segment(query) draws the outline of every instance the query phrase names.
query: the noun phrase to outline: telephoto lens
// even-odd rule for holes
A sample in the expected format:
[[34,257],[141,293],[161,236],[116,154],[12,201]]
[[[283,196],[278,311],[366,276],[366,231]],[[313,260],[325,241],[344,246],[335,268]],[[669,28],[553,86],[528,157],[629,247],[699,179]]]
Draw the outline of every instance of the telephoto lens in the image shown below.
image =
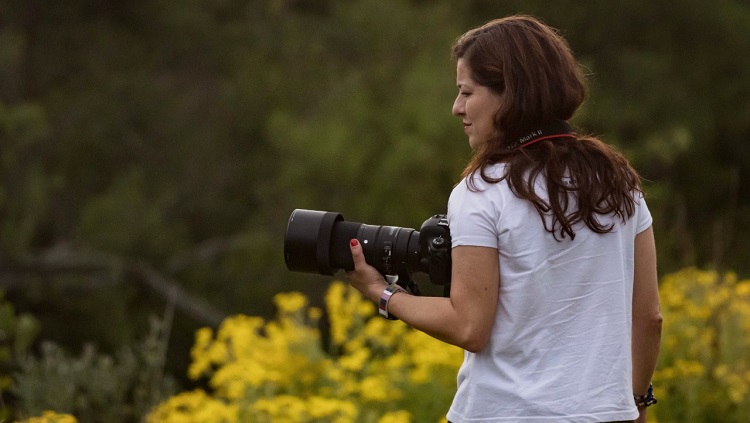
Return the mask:
[[384,275],[409,275],[413,272],[421,271],[419,232],[413,229],[390,226],[381,226],[345,221],[341,213],[296,209],[290,216],[285,236],[284,251],[285,261],[288,269],[293,271],[331,275],[340,269],[350,270],[354,268],[349,245],[350,240],[356,238],[362,246],[366,261]]
[[350,240],[357,239],[362,246],[366,261],[385,276],[396,276],[399,284],[410,287],[413,292],[419,292],[412,278],[412,274],[416,272],[427,273],[432,284],[445,286],[444,295],[448,296],[450,284],[451,260],[450,256],[451,240],[446,215],[435,215],[425,221],[419,231],[403,227],[370,225],[356,222],[345,221],[341,213],[300,209],[295,209],[290,216],[285,235],[284,248],[284,255],[286,266],[291,271],[332,275],[340,269],[353,270],[354,267],[350,249]]

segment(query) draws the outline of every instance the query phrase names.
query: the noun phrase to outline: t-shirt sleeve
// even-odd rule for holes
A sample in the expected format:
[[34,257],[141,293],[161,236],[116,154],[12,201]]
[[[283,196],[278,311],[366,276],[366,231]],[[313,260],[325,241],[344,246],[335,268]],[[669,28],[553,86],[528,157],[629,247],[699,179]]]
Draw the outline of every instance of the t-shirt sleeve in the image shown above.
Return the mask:
[[493,199],[488,192],[491,188],[485,187],[480,191],[473,191],[468,188],[466,180],[462,180],[452,191],[448,204],[448,220],[452,241],[452,247],[467,246],[498,247],[498,239],[497,224],[499,220],[499,208],[498,199]]
[[643,194],[639,193],[636,199],[638,201],[636,214],[637,218],[637,229],[636,233],[640,233],[644,231],[649,228],[653,224],[653,220],[645,200]]

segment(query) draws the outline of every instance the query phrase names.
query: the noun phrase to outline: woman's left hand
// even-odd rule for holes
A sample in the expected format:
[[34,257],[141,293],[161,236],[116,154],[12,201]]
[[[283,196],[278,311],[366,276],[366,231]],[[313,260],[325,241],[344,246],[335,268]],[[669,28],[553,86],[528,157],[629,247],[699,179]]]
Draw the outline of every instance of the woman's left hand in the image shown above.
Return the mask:
[[367,298],[373,301],[377,302],[387,285],[385,280],[378,270],[371,266],[366,262],[362,247],[356,239],[350,241],[350,247],[354,264],[354,270],[345,272],[350,284]]

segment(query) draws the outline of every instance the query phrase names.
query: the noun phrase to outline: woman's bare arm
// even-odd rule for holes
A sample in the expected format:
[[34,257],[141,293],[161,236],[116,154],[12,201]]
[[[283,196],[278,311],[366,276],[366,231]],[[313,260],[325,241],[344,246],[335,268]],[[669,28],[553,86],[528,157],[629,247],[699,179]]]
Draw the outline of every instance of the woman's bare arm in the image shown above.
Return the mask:
[[[451,293],[449,298],[412,296],[402,293],[396,293],[391,297],[388,307],[389,312],[411,326],[443,341],[474,352],[481,350],[488,342],[493,324],[498,299],[499,279],[498,249],[485,247],[460,246],[452,249],[452,264]],[[346,274],[354,287],[371,300],[377,302],[387,285],[377,270],[366,264],[360,244],[352,247],[355,270]]]
[[[649,228],[636,236],[635,243],[635,259],[633,299],[632,345],[633,377],[633,390],[635,395],[644,395],[647,391],[657,364],[660,348],[662,324],[662,316],[660,310],[657,272],[656,267],[656,253],[653,228]],[[645,422],[645,410],[642,410],[638,422]]]

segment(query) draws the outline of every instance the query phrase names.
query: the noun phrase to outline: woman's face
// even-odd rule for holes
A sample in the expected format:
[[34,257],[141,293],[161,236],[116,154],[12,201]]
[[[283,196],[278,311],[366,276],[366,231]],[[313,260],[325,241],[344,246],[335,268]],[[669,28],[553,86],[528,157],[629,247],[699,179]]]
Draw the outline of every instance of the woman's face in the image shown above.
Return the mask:
[[452,115],[463,118],[464,132],[468,135],[470,145],[474,150],[497,134],[497,130],[493,125],[494,117],[500,106],[501,96],[489,88],[478,84],[471,79],[471,70],[462,58],[457,63],[457,72],[456,81],[459,92],[452,109]]

